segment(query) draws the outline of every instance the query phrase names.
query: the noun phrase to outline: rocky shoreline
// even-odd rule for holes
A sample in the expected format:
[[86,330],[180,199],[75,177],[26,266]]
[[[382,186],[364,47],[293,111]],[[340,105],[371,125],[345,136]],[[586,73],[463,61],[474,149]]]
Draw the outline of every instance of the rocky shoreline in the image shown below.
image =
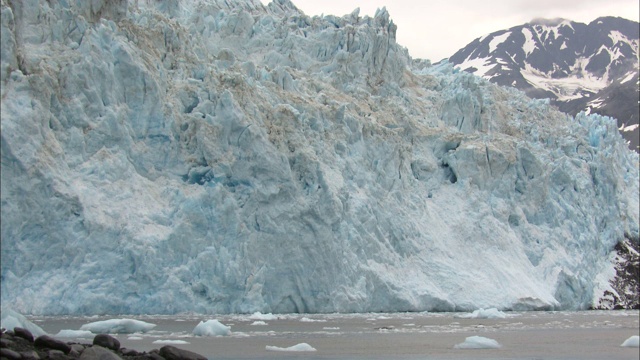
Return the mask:
[[87,360],[207,360],[205,356],[169,345],[146,352],[139,352],[135,350],[122,347],[117,339],[107,334],[99,334],[94,337],[92,344],[85,344],[73,342],[65,342],[54,338],[48,335],[43,335],[35,338],[29,330],[20,327],[16,327],[12,330],[1,329],[0,344],[0,358],[10,360],[70,360],[74,359]]

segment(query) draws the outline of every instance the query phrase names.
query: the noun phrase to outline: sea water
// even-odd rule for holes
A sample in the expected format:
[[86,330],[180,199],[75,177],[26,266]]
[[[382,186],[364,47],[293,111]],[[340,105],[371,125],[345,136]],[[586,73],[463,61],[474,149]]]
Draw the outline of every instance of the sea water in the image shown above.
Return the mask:
[[[507,312],[488,318],[468,317],[472,314],[448,313],[377,313],[355,314],[283,314],[269,315],[257,314],[208,316],[192,314],[169,316],[30,317],[29,319],[54,336],[61,330],[78,330],[84,324],[113,318],[129,318],[157,324],[152,330],[145,333],[114,334],[123,347],[144,351],[156,349],[168,344],[204,355],[212,359],[421,359],[639,359],[639,348],[620,347],[630,337],[639,334],[639,311],[629,311],[531,312]],[[200,322],[214,319],[232,328],[229,336],[195,336],[192,331]],[[473,336],[495,340],[501,347],[490,349],[460,349],[455,346]],[[314,351],[274,351],[305,343]],[[92,337],[79,338],[60,338],[70,342],[91,343]]]

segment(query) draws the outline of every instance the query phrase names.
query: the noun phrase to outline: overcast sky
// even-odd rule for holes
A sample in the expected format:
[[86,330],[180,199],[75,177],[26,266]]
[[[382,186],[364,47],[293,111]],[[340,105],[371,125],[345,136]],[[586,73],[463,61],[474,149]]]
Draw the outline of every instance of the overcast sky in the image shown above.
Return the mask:
[[[397,42],[408,49],[412,57],[429,59],[434,62],[451,55],[477,37],[499,30],[523,24],[535,18],[562,18],[587,23],[601,16],[618,16],[638,22],[640,12],[638,0],[492,0],[488,1],[470,0],[291,0],[294,4],[306,14],[311,16],[320,14],[341,16],[352,12],[355,8],[359,7],[361,16],[373,16],[377,8],[386,7],[397,27]],[[260,0],[266,4],[271,0]]]

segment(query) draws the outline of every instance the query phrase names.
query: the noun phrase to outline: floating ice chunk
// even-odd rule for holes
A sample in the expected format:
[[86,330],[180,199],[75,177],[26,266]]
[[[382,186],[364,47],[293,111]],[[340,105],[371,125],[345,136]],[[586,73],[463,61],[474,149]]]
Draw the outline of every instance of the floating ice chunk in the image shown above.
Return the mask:
[[454,318],[477,319],[500,319],[508,317],[504,312],[500,311],[495,308],[491,308],[489,309],[480,309],[473,312],[464,314],[454,315]]
[[260,326],[269,325],[264,321],[254,321],[254,322],[250,324],[256,326]]
[[640,125],[638,124],[631,124],[633,125],[625,126],[624,125],[619,128],[620,131],[625,132],[630,132],[636,130]]
[[131,336],[126,339],[128,340],[143,340],[143,337],[135,336]]
[[134,319],[108,319],[110,320],[99,321],[85,324],[80,327],[80,330],[87,330],[95,334],[104,333],[112,333],[128,334],[141,332],[143,333],[152,329],[157,325]]
[[254,312],[249,318],[249,319],[254,320],[263,320],[267,321],[272,320],[277,320],[277,316],[276,316],[271,313],[265,314],[260,313],[262,312]]
[[456,349],[492,349],[501,348],[501,345],[497,341],[492,339],[479,336],[470,336],[472,337],[467,337],[463,343],[458,344],[453,347]]
[[300,343],[298,344],[290,347],[284,348],[275,346],[271,346],[267,345],[265,350],[272,351],[293,352],[313,352],[317,351],[317,350],[306,343]]
[[621,344],[621,347],[640,347],[640,336],[631,336]]
[[84,330],[77,330],[63,329],[58,332],[58,333],[54,335],[54,337],[73,338],[93,338],[94,334],[90,331]]
[[233,332],[232,336],[236,338],[246,338],[251,337],[251,335],[243,332]]
[[191,344],[188,342],[183,340],[159,339],[161,340],[157,340],[153,341],[153,344],[168,344],[172,345],[187,344]]
[[201,321],[194,329],[192,334],[199,336],[226,336],[230,335],[231,331],[230,332],[230,327],[224,325],[217,320],[209,320],[205,322]]
[[22,315],[6,307],[1,307],[0,323],[0,327],[11,330],[16,327],[20,327],[28,330],[36,337],[47,334],[44,330],[35,324],[28,320]]
[[299,320],[302,322],[325,322],[328,320],[318,319],[312,319],[307,317],[303,317]]

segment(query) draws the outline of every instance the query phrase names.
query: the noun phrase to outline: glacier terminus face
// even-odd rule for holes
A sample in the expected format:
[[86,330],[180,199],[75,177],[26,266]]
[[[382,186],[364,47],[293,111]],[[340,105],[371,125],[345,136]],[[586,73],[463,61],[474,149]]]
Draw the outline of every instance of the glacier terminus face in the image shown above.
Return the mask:
[[589,308],[612,267],[609,254],[624,237],[638,241],[638,155],[627,149],[613,119],[596,115],[569,117],[550,107],[547,100],[530,100],[521,93],[453,69],[449,63],[432,66],[428,61],[411,59],[406,49],[395,42],[396,26],[384,8],[371,17],[354,12],[344,16],[307,17],[288,0],[275,0],[265,7],[258,0],[138,1],[1,1],[1,302],[24,314],[126,314],[417,311],[465,311],[495,307],[502,310]]

